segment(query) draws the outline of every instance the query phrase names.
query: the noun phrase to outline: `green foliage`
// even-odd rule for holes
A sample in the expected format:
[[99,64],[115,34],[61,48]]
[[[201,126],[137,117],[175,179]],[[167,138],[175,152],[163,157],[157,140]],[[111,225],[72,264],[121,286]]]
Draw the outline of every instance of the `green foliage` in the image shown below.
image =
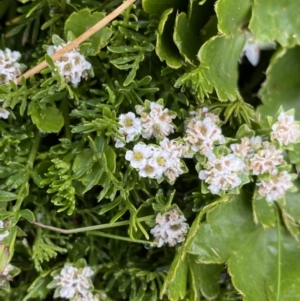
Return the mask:
[[[104,18],[105,14],[98,12],[91,14],[90,10],[86,8],[79,11],[78,13],[74,12],[68,19],[65,24],[64,30],[65,38],[71,32],[77,37],[82,34],[88,29]],[[108,28],[103,28],[94,35],[87,40],[87,43],[90,43],[89,50],[85,53],[88,55],[95,55],[100,52],[98,51],[102,48],[107,44],[112,33],[112,31]]]
[[[221,198],[209,191],[207,183],[198,179],[207,157],[197,151],[193,158],[181,158],[184,172],[174,183],[141,176],[125,157],[140,141],[155,149],[163,137],[145,139],[140,135],[119,149],[115,141],[125,142],[126,137],[120,130],[120,115],[133,111],[138,118],[137,106],[150,107],[151,102],[158,102],[175,115],[173,133],[168,137],[186,144],[186,127],[193,111],[205,107],[220,118],[219,125],[226,140],[217,143],[213,153],[230,153],[232,144],[260,135],[266,141],[280,112],[295,108],[295,119],[300,119],[299,99],[300,95],[299,74],[300,55],[299,6],[296,0],[217,0],[174,0],[147,0],[137,1],[106,26],[82,43],[77,50],[93,66],[76,87],[70,85],[67,78],[60,74],[55,61],[45,52],[51,44],[59,45],[75,39],[118,7],[124,1],[62,0],[1,0],[0,5],[1,51],[6,48],[22,52],[20,72],[30,69],[45,59],[49,67],[18,84],[13,81],[2,83],[5,76],[0,57],[0,118],[0,298],[10,301],[47,300],[62,297],[54,294],[53,276],[58,275],[65,263],[76,264],[80,268],[90,266],[94,272],[92,279],[94,286],[92,294],[101,300],[166,301],[234,300],[239,301],[298,301],[300,293],[299,246],[300,228],[300,201],[298,172],[300,167],[299,144],[281,146],[285,162],[277,170],[288,170],[295,187],[277,201],[268,202],[259,195],[259,181],[270,179],[270,175],[252,175],[239,179],[244,186],[220,192]],[[174,247],[165,246],[158,248],[151,231],[158,223],[155,217],[174,208],[185,216],[189,229],[184,241]],[[251,66],[248,53],[251,49],[256,54],[260,53],[260,60],[255,67]],[[10,263],[12,267],[8,277],[4,271]],[[266,43],[274,43],[274,47],[266,51]],[[2,118],[5,109],[9,112],[9,119]],[[272,144],[278,148],[280,143],[271,138]]]

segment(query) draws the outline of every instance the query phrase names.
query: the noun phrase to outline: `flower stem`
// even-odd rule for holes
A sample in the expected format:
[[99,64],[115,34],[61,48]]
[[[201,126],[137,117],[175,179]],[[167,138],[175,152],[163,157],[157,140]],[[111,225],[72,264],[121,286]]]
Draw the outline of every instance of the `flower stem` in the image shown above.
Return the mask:
[[66,98],[62,101],[61,106],[61,108],[63,113],[64,121],[65,137],[69,140],[71,141],[71,133],[70,126],[69,109],[69,105],[68,98]]
[[158,243],[151,241],[139,240],[135,240],[128,237],[125,237],[102,232],[93,232],[89,234],[102,237],[106,237],[114,239],[126,241],[136,243],[148,244],[152,245],[156,245]]
[[34,143],[31,148],[28,158],[27,166],[31,169],[33,168],[35,158],[40,144],[41,138],[38,129],[35,134],[34,141]]
[[[64,229],[46,225],[43,224],[38,222],[31,223],[39,227],[63,234],[70,234],[84,232],[98,230],[103,229],[107,229],[120,226],[129,225],[131,221],[119,221],[121,222],[116,222],[112,224],[104,224],[79,228],[71,229]],[[141,222],[149,220],[154,219],[155,215],[149,215],[151,216],[147,216],[137,219]]]

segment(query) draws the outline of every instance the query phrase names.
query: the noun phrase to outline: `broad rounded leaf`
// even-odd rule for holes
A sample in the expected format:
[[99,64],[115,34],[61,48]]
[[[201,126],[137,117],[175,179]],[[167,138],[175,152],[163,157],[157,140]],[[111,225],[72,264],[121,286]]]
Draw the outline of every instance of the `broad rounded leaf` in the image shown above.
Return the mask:
[[233,252],[238,249],[245,239],[256,227],[253,221],[252,214],[251,202],[243,199],[242,195],[233,197],[231,201],[219,205],[207,213],[206,222],[200,224],[197,233],[192,242],[188,251],[188,252],[198,256],[198,260],[203,263],[225,263]]
[[[72,13],[65,23],[64,32],[66,38],[69,31],[70,31],[77,37],[85,32],[105,17],[105,14],[100,12],[91,13],[91,11],[87,8],[81,10],[77,12]],[[88,52],[89,55],[96,55],[100,49],[107,45],[108,41],[112,34],[112,32],[109,28],[105,27],[98,31],[88,39],[85,41],[91,43],[91,46]]]
[[162,0],[164,1],[158,0],[143,0],[142,3],[142,4],[144,11],[151,15],[156,15],[160,16],[164,11],[170,8],[172,8],[177,9],[180,5],[181,0]]
[[201,4],[197,1],[193,0],[189,0],[188,14],[188,22],[193,31],[198,34],[203,28],[208,21],[209,21],[214,14],[214,8],[215,0],[208,0],[204,2],[206,3]]
[[254,220],[256,224],[260,223],[264,227],[270,227],[275,226],[276,218],[275,208],[273,203],[268,203],[266,200],[259,197],[258,193],[255,193],[254,196],[252,204],[253,204],[253,210]]
[[238,62],[245,43],[245,38],[241,35],[229,38],[219,35],[212,38],[205,43],[201,48],[198,55],[201,63],[200,67],[204,76],[206,77],[207,81],[211,83],[216,91],[220,101],[234,100],[239,97],[237,82],[238,82]]
[[257,39],[261,42],[270,42],[275,40],[285,47],[292,47],[300,44],[300,36],[299,32],[300,24],[300,6],[298,1],[292,0],[255,0],[252,11],[252,15],[249,26],[250,30],[254,33]]
[[284,110],[295,109],[295,115],[296,119],[300,120],[300,88],[299,81],[300,59],[300,47],[296,47],[292,49],[282,49],[277,52],[272,59],[271,63],[268,68],[266,74],[266,80],[259,92],[259,96],[264,104],[259,107],[259,111],[261,115],[261,122],[266,128],[268,125],[266,118],[266,116],[274,116],[277,112],[280,106],[282,106]]
[[242,26],[248,23],[251,15],[251,11],[252,1],[250,0],[237,1],[235,0],[219,0],[216,5],[216,12],[219,20],[218,24],[218,28],[220,32],[228,36],[236,34],[240,34]]
[[184,57],[185,61],[191,64],[197,64],[197,53],[200,47],[200,38],[193,30],[190,26],[187,17],[185,13],[181,13],[176,16],[174,31],[174,36],[173,34],[174,41],[179,50],[180,54]]
[[[219,288],[220,290],[219,283],[220,275],[223,269],[223,265],[213,264],[208,264],[198,263],[196,260],[197,257],[190,254],[188,256],[189,268],[191,276],[191,285],[196,294],[198,289],[203,294],[208,300],[213,299],[217,297],[219,293]],[[194,297],[194,300],[199,300],[199,296],[198,299]]]
[[55,107],[50,106],[41,108],[37,103],[33,103],[30,107],[29,113],[31,116],[33,123],[37,126],[40,131],[47,133],[57,133],[60,131],[64,124],[64,119],[62,113]]
[[279,229],[273,228],[266,230],[259,228],[248,237],[236,252],[234,252],[228,262],[229,271],[234,285],[243,295],[243,301],[280,301],[295,301],[299,300],[300,290],[300,265],[295,262],[300,256],[300,244],[294,240],[284,228],[279,226]]
[[175,45],[172,37],[173,33],[173,29],[176,15],[172,8],[166,10],[162,15],[159,22],[157,39],[156,46],[156,52],[161,61],[166,61],[167,65],[172,68],[176,69],[182,67],[182,61],[178,50]]
[[300,187],[299,183],[297,183],[296,186],[298,190],[297,192],[286,192],[285,199],[285,203],[284,205],[280,204],[280,205],[282,212],[283,220],[286,226],[291,233],[295,236],[300,236],[300,195],[299,191]]
[[186,293],[187,280],[188,270],[188,262],[187,258],[181,248],[177,253],[172,263],[169,271],[161,291],[161,299],[163,294],[167,294],[170,301],[176,301],[180,300],[184,298]]

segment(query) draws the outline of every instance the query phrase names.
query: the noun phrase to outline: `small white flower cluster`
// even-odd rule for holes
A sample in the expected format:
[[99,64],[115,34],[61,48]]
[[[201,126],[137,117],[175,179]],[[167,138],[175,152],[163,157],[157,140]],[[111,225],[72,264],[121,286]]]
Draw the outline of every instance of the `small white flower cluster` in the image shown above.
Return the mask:
[[257,150],[261,148],[262,142],[262,138],[259,136],[255,136],[250,138],[246,137],[241,138],[241,143],[239,144],[231,144],[230,147],[233,153],[238,156],[244,160],[250,159]]
[[[239,155],[243,160],[246,167],[245,171],[247,171],[250,175],[258,177],[257,186],[259,187],[258,194],[269,202],[278,200],[284,197],[285,192],[289,189],[293,187],[292,180],[292,176],[286,170],[280,171],[285,164],[283,152],[281,149],[277,149],[275,144],[273,144],[267,141],[262,142],[262,138],[258,136],[250,138],[242,138],[241,144],[233,144],[230,146],[235,155]],[[284,135],[279,136],[284,138]],[[272,131],[271,138],[273,133]],[[296,141],[296,139],[292,141]]]
[[163,108],[161,104],[153,102],[150,102],[150,112],[147,112],[143,106],[138,105],[136,108],[137,114],[141,115],[140,121],[141,119],[142,133],[142,137],[146,139],[150,139],[152,137],[158,138],[161,137],[166,137],[174,132],[174,126],[171,121],[177,116],[170,112],[167,108]]
[[274,172],[278,166],[284,163],[282,150],[278,149],[273,145],[266,141],[262,143],[262,148],[257,151],[249,160],[250,162],[249,167],[253,175],[261,175],[266,173],[270,173],[270,174]]
[[62,298],[75,300],[88,301],[98,301],[99,299],[92,294],[91,291],[93,288],[93,286],[91,278],[94,273],[90,267],[78,268],[73,266],[69,264],[65,264],[59,274],[53,277],[56,288],[57,286],[56,293]]
[[7,264],[7,265],[3,271],[0,275],[0,286],[4,286],[5,285],[7,281],[12,281],[13,278],[10,274],[12,270],[13,272],[14,266],[10,264]]
[[126,152],[125,159],[130,161],[131,166],[137,169],[141,177],[147,177],[160,180],[164,177],[167,178],[170,183],[174,183],[177,177],[184,172],[183,165],[180,159],[186,154],[187,148],[183,145],[177,141],[165,138],[160,142],[159,146],[155,145],[146,145],[142,143],[139,143],[134,146],[133,151],[130,150]]
[[276,122],[272,125],[271,139],[279,142],[280,144],[281,145],[286,146],[290,144],[296,143],[300,141],[300,128],[299,123],[295,121],[294,116],[286,113],[285,112],[281,112],[278,117]]
[[[152,102],[149,104],[150,110],[148,113],[143,106],[136,106],[136,113],[142,117],[138,118],[133,112],[129,112],[126,114],[121,114],[119,117],[119,133],[123,136],[126,143],[133,141],[141,135],[145,139],[149,139],[153,137],[158,138],[163,138],[174,132],[174,126],[172,123],[172,119],[174,119],[175,115],[158,103]],[[118,148],[124,147],[126,145],[117,138],[115,146]]]
[[16,51],[11,51],[10,49],[6,48],[4,51],[0,49],[0,84],[5,84],[9,82],[10,80],[15,81],[17,77],[21,75],[21,71],[22,65],[18,63],[18,59],[19,60],[21,56],[20,52]]
[[259,187],[258,192],[260,196],[265,197],[268,202],[270,202],[275,201],[284,197],[286,191],[291,188],[293,187],[292,180],[292,176],[286,171],[277,172],[279,170],[275,170],[270,176],[268,180],[265,180],[261,179],[257,184]]
[[[175,115],[159,103],[145,101],[147,109],[141,106],[136,106],[136,111],[142,117],[138,118],[133,112],[119,115],[119,133],[123,136],[126,143],[136,140],[141,136],[145,139],[156,138],[160,141],[158,145],[153,144],[149,145],[140,142],[134,146],[133,150],[126,151],[125,159],[129,161],[132,167],[138,170],[140,176],[152,178],[161,181],[166,178],[170,183],[174,183],[178,176],[185,172],[186,168],[181,158],[189,156],[188,152],[189,148],[180,142],[175,140],[170,140],[165,137],[174,132],[174,126],[171,120],[175,118]],[[121,140],[116,139],[115,147],[122,147],[126,145]]]
[[[4,51],[0,49],[0,84],[6,84],[10,81],[14,81],[21,75],[22,71],[22,65],[17,61],[19,60],[21,56],[20,52],[16,51],[11,51],[10,49],[6,48]],[[10,113],[9,111],[3,108],[0,108],[0,118],[7,119]],[[1,98],[0,102],[4,102]]]
[[245,164],[240,158],[233,154],[229,154],[218,158],[215,155],[211,154],[208,158],[207,162],[203,165],[205,169],[199,172],[199,178],[209,185],[208,188],[212,194],[219,194],[220,190],[225,191],[231,190],[237,187],[242,184],[242,180],[239,176],[245,169]]
[[186,135],[184,140],[189,146],[194,153],[200,152],[202,155],[209,156],[212,152],[215,144],[221,144],[225,143],[225,139],[223,135],[219,126],[217,125],[220,121],[218,116],[208,112],[208,108],[203,108],[195,112],[191,112],[192,118],[187,122],[186,127]]
[[1,220],[0,221],[0,243],[7,237],[9,236],[9,231],[7,230],[3,230],[7,227],[5,227],[5,223]]
[[208,154],[206,163],[203,164],[204,169],[199,171],[199,178],[204,181],[212,194],[218,194],[223,191],[229,191],[248,182],[250,176],[257,176],[258,194],[263,197],[268,201],[275,201],[281,199],[287,190],[293,187],[292,180],[293,176],[286,171],[287,164],[284,160],[283,150],[278,148],[278,143],[282,146],[288,146],[293,143],[300,142],[300,125],[294,120],[294,116],[290,113],[281,112],[278,117],[276,122],[272,125],[271,140],[276,142],[263,141],[261,136],[245,137],[241,138],[241,142],[230,145],[231,154],[223,155]]
[[185,217],[179,213],[177,209],[173,209],[161,216],[160,212],[156,217],[156,221],[157,225],[151,230],[151,234],[153,234],[158,245],[156,246],[160,247],[167,243],[170,247],[174,246],[178,243],[183,242],[188,231],[188,224],[184,222],[186,221]]
[[0,287],[7,286],[8,282],[13,280],[14,277],[20,273],[20,270],[16,267],[9,263],[9,265],[8,263],[1,274],[0,272]]
[[[276,122],[272,125],[271,142],[265,141],[260,136],[242,137],[240,143],[233,143],[229,147],[224,146],[226,140],[222,133],[220,126],[221,120],[214,114],[209,112],[207,108],[202,108],[190,113],[191,117],[185,122],[185,136],[180,141],[170,140],[165,137],[175,130],[171,120],[176,116],[158,103],[148,102],[147,109],[140,106],[136,107],[139,118],[131,112],[119,116],[119,133],[122,134],[126,143],[136,140],[141,136],[146,139],[153,137],[160,139],[159,145],[147,145],[140,142],[135,145],[133,149],[126,152],[125,159],[130,162],[131,166],[138,170],[140,176],[156,179],[160,182],[165,179],[170,183],[174,183],[177,177],[186,172],[186,167],[181,158],[191,158],[191,154],[201,156],[198,178],[203,180],[208,190],[213,194],[221,194],[235,189],[249,182],[249,177],[258,176],[257,182],[259,195],[269,200],[278,200],[283,197],[285,190],[292,188],[292,176],[282,171],[287,165],[284,159],[283,151],[277,148],[278,145],[288,146],[292,143],[300,142],[300,124],[295,121],[291,111],[286,113],[280,112]],[[116,140],[116,147],[124,146],[123,142]],[[273,188],[268,192],[266,185],[270,187],[277,185],[277,190]]]
[[[71,82],[73,86],[77,86],[81,80],[81,78],[87,78],[88,76],[87,70],[91,70],[91,64],[85,59],[83,55],[81,55],[77,49],[72,49],[71,51],[65,54],[57,60],[54,61],[55,66],[58,68],[58,72],[64,77],[67,82]],[[53,46],[49,46],[47,50],[47,54],[52,55],[56,52],[63,48],[66,45],[64,44],[58,46],[54,45]]]
[[[133,112],[129,112],[126,114],[121,114],[119,117],[119,132],[124,138],[127,144],[128,143],[132,141],[133,141],[140,135],[142,131],[141,122],[140,118],[137,118],[135,114]],[[125,146],[125,145],[121,140],[117,139],[116,140],[115,147],[120,148]]]

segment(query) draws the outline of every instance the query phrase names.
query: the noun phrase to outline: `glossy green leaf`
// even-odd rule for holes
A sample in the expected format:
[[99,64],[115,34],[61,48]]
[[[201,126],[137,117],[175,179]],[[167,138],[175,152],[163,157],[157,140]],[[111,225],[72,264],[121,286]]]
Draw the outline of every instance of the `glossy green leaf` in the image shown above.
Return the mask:
[[300,155],[299,157],[300,149],[300,143],[293,145],[293,150],[290,150],[288,153],[288,155],[290,162],[296,166],[297,170],[300,170]]
[[265,42],[278,41],[283,47],[292,47],[300,44],[300,33],[299,35],[300,21],[299,17],[300,11],[300,7],[298,2],[293,0],[255,0],[252,10],[252,14],[249,26],[250,30],[254,33],[257,39],[261,42]]
[[285,203],[284,205],[280,204],[280,208],[281,206],[283,220],[286,226],[291,233],[295,236],[300,236],[300,195],[299,191],[300,187],[299,182],[297,182],[296,186],[298,190],[297,192],[286,192],[285,199]]
[[259,223],[263,225],[263,227],[270,227],[275,226],[276,218],[275,208],[273,203],[269,203],[264,199],[260,198],[257,193],[255,193],[253,199],[252,206],[253,204],[253,211],[254,221],[257,225]]
[[1,190],[0,193],[0,202],[5,202],[12,201],[17,199],[17,195],[13,193]]
[[156,46],[156,52],[161,61],[166,61],[167,65],[172,68],[176,69],[181,67],[182,63],[180,55],[178,50],[172,38],[173,34],[173,30],[176,14],[171,8],[164,11],[161,17],[159,22],[157,39]]
[[281,49],[274,55],[266,72],[266,80],[259,91],[259,96],[263,103],[258,109],[261,115],[261,122],[266,128],[268,125],[266,116],[274,116],[281,105],[284,110],[295,108],[295,115],[296,119],[300,120],[300,87],[298,78],[300,66],[300,47],[296,47],[291,49]]
[[198,61],[197,60],[197,53],[199,50],[201,42],[199,36],[194,32],[192,27],[190,27],[187,17],[185,13],[181,13],[176,16],[174,31],[174,36],[173,34],[174,41],[180,53],[186,62],[196,65]]
[[214,14],[214,8],[215,0],[210,0],[204,1],[206,2],[202,4],[198,1],[193,0],[189,0],[188,13],[188,22],[191,29],[198,35],[200,31],[210,19]]
[[189,268],[191,276],[190,286],[193,291],[193,296],[192,301],[200,300],[200,294],[199,296],[200,291],[205,298],[209,300],[214,299],[218,296],[220,288],[219,287],[219,281],[221,272],[223,269],[223,265],[213,264],[205,264],[196,262],[197,257],[193,255],[189,254],[188,256]]
[[206,42],[200,49],[198,56],[201,63],[200,67],[203,74],[215,89],[220,101],[234,100],[238,98],[239,94],[237,85],[238,77],[238,63],[245,41],[243,37],[239,36],[227,38],[223,36],[215,36]]
[[28,222],[33,223],[35,221],[35,217],[33,213],[33,212],[28,209],[22,209],[24,210],[20,210],[18,213],[20,216],[21,217],[25,218]]
[[274,301],[298,301],[300,292],[300,265],[295,264],[295,259],[300,257],[300,247],[299,243],[295,241],[283,227],[278,226],[278,229],[272,228],[266,230],[259,228],[246,238],[244,242],[236,252],[234,252],[228,262],[228,267],[234,286],[240,291],[243,296],[243,301]]
[[107,166],[108,170],[113,173],[115,172],[116,166],[116,155],[112,147],[105,145],[104,152],[106,158]]
[[172,263],[166,279],[162,289],[161,295],[161,297],[163,293],[166,293],[170,301],[175,301],[183,299],[185,297],[187,284],[188,268],[188,263],[187,258],[186,256],[182,256],[182,251],[178,251]]
[[25,301],[38,298],[41,299],[46,298],[47,294],[49,293],[50,289],[47,288],[47,286],[51,281],[52,279],[53,278],[48,275],[50,271],[42,273],[36,280],[35,278],[34,282],[29,286],[28,291],[28,295],[27,293],[23,300],[24,301]]
[[90,171],[95,161],[94,162],[93,155],[93,151],[90,149],[83,149],[82,152],[77,155],[74,161],[72,169],[74,173],[73,177],[76,178],[78,178],[87,173]]
[[29,113],[31,116],[33,123],[37,126],[40,131],[47,133],[57,133],[60,131],[64,124],[64,119],[62,113],[57,108],[52,106],[40,107],[38,103],[32,103],[29,108]]
[[180,2],[182,2],[182,0],[166,0],[162,1],[158,0],[142,0],[142,4],[143,8],[144,11],[151,15],[155,15],[159,16],[166,10],[170,8],[174,8],[175,10],[180,6]]
[[[77,12],[72,13],[69,17],[65,23],[64,33],[66,37],[69,31],[70,31],[77,37],[84,33],[86,30],[94,25],[105,17],[105,14],[101,12],[96,12],[92,13],[87,7]],[[98,31],[88,39],[85,41],[92,44],[89,50],[89,55],[96,55],[100,49],[107,45],[108,41],[112,34],[112,32],[109,28],[105,27]]]
[[90,172],[80,178],[80,181],[86,186],[83,192],[84,193],[90,190],[93,186],[97,185],[100,180],[102,175],[103,175],[103,170],[104,172],[103,166],[101,166],[99,162],[96,162],[93,166]]
[[235,0],[219,0],[216,4],[216,11],[219,22],[218,23],[218,27],[219,31],[225,35],[230,36],[241,33],[242,26],[246,25],[249,21],[251,15],[251,11],[252,1],[250,0],[237,1]]
[[203,263],[218,263],[218,264],[226,262],[232,253],[239,248],[247,236],[254,231],[256,227],[253,221],[252,214],[251,202],[244,200],[241,195],[233,197],[231,201],[219,205],[209,211],[206,217],[206,222],[201,223],[196,234],[189,248],[188,252],[198,256],[198,260]]

